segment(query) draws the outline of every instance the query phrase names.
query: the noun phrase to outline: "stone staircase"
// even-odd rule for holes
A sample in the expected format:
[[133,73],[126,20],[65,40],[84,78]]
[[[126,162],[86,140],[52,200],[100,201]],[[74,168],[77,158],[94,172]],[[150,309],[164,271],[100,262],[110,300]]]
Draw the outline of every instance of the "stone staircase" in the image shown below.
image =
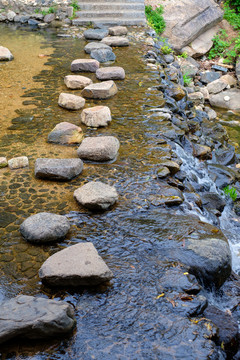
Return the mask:
[[145,9],[144,0],[97,0],[80,0],[78,3],[81,10],[76,12],[76,17],[73,21],[73,25],[86,25],[90,24],[115,25],[135,25],[142,26],[146,24],[145,13]]

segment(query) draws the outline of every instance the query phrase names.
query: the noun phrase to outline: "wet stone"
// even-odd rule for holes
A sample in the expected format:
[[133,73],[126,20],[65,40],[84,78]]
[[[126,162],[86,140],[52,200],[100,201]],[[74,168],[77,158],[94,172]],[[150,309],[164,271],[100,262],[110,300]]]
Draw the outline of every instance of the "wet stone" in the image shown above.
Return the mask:
[[0,157],[0,169],[8,166],[8,162],[6,158],[7,157]]
[[16,215],[13,214],[6,211],[1,211],[0,214],[0,228],[4,228],[8,226],[8,225],[12,223],[17,219]]
[[195,276],[191,274],[189,274],[187,270],[175,268],[170,268],[172,269],[167,270],[164,274],[159,280],[158,282],[158,286],[162,292],[166,291],[170,291],[183,292],[190,294],[198,294],[201,289],[201,287],[198,282]]
[[81,128],[73,124],[66,122],[61,122],[55,126],[53,130],[49,133],[48,138],[48,142],[52,143],[61,144],[65,144],[69,145],[73,144],[77,144],[81,143],[83,137],[83,133]]
[[106,49],[94,49],[96,50],[92,50],[90,54],[91,58],[95,59],[101,63],[112,62],[110,61],[115,61],[116,57],[112,50]]
[[69,304],[62,301],[56,301],[38,297],[38,298],[30,296],[20,295],[15,298],[5,301],[1,304],[0,313],[0,344],[16,337],[23,337],[29,339],[47,339],[50,337],[55,337],[65,335],[73,330],[76,324],[73,307]]
[[64,181],[68,181],[82,173],[83,168],[83,164],[81,160],[73,158],[74,159],[66,159],[42,158],[38,158],[35,163],[35,175],[37,178],[44,179]]
[[100,64],[97,60],[91,59],[75,59],[71,64],[71,71],[74,72],[97,72],[95,71],[99,68]]
[[27,157],[25,156],[21,156],[19,157],[13,158],[8,161],[8,165],[11,170],[22,168],[28,167],[29,166],[29,162]]
[[83,139],[83,140],[77,151],[78,156],[83,160],[96,161],[102,162],[114,160],[116,158],[120,145],[120,144],[117,138],[112,136],[100,136],[98,137],[90,137]]
[[213,164],[209,164],[208,166],[209,174],[212,180],[215,182],[216,186],[220,188],[221,189],[235,182],[236,178],[236,174],[233,170],[228,167],[223,165]]
[[198,144],[194,144],[193,147],[193,155],[198,158],[203,160],[210,159],[212,158],[212,154],[211,149],[209,146]]
[[107,126],[112,120],[110,108],[106,106],[96,106],[94,107],[88,108],[83,110],[81,116],[81,122],[87,126],[92,127],[102,127]]
[[110,186],[99,181],[91,181],[74,191],[74,197],[79,204],[93,211],[104,211],[108,209],[115,204],[118,199],[118,195],[116,189],[112,186]]
[[78,110],[84,107],[85,103],[85,99],[80,96],[75,95],[66,93],[62,93],[59,95],[58,104],[59,106],[69,110]]
[[31,216],[22,223],[20,227],[20,231],[22,235],[27,241],[35,243],[45,243],[49,242],[58,241],[64,239],[70,229],[70,224],[65,216],[58,215],[51,213],[43,212]]
[[127,35],[128,31],[128,29],[124,26],[113,26],[115,27],[111,27],[107,30],[109,30],[109,35],[114,36],[120,36]]
[[171,174],[172,175],[176,174],[180,169],[180,167],[178,163],[174,161],[168,160],[164,161],[162,161],[161,160],[160,165],[168,168]]
[[87,44],[84,48],[84,49],[87,54],[90,54],[93,50],[97,50],[104,49],[112,50],[113,49],[109,46],[100,42],[91,42]]
[[87,86],[93,83],[92,80],[84,76],[78,75],[68,75],[64,77],[64,82],[67,87],[71,89],[82,89]]
[[101,42],[107,45],[115,47],[122,47],[129,46],[129,41],[126,37],[120,36],[109,36],[102,39]]
[[162,178],[164,178],[170,175],[170,171],[167,167],[163,166],[160,166],[157,171],[157,177],[161,179]]
[[225,200],[219,195],[216,193],[212,192],[209,192],[202,194],[201,198],[203,206],[209,210],[217,209],[217,210],[221,212],[223,211],[226,204]]
[[96,249],[92,243],[88,242],[89,243],[82,243],[75,245],[69,247],[56,253],[46,260],[39,270],[39,278],[45,283],[50,286],[71,286],[75,287],[82,286],[95,286],[110,280],[113,278],[113,274],[101,257],[99,255]]
[[103,81],[104,80],[121,80],[125,79],[125,72],[123,68],[115,66],[117,67],[112,66],[114,67],[109,67],[101,68],[96,71],[96,76],[99,80]]
[[100,83],[92,84],[84,88],[83,92],[82,90],[82,94],[85,98],[96,99],[107,99],[115,95],[118,91],[116,84],[111,80],[107,81],[104,81]]
[[108,29],[86,29],[83,34],[86,39],[89,40],[101,40],[108,35]]

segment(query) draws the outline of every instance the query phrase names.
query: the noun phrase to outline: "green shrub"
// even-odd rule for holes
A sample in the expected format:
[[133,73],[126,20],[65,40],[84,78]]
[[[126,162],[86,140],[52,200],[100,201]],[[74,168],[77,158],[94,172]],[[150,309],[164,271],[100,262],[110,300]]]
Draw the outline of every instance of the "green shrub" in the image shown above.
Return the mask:
[[187,86],[192,82],[192,78],[189,76],[188,75],[186,72],[184,75],[183,73],[183,77],[184,85]]
[[213,40],[213,45],[210,51],[209,50],[208,58],[211,59],[212,59],[218,56],[223,56],[224,51],[231,45],[231,43],[227,41],[227,35],[225,30],[221,30],[220,29],[219,34],[215,35],[212,40]]
[[50,7],[48,10],[45,10],[41,11],[42,15],[44,16],[48,14],[55,13],[57,11],[57,7],[55,6]]
[[73,14],[71,18],[69,19],[74,19],[76,16],[76,12],[81,10],[81,9],[77,1],[78,0],[72,0],[72,2],[68,5],[71,6],[73,9]]
[[231,5],[233,7],[234,7],[237,12],[240,13],[240,0],[229,0],[227,3]]
[[157,8],[154,10],[153,10],[151,5],[147,5],[149,6],[145,6],[145,12],[147,20],[150,26],[155,30],[157,34],[161,34],[165,29],[165,22],[162,15],[163,13],[163,7],[162,5]]
[[167,45],[165,45],[161,47],[161,50],[162,54],[166,55],[169,54],[170,54],[174,51]]
[[225,195],[229,196],[234,202],[237,198],[237,192],[235,188],[233,187],[231,188],[228,186],[223,189],[223,190],[225,194]]

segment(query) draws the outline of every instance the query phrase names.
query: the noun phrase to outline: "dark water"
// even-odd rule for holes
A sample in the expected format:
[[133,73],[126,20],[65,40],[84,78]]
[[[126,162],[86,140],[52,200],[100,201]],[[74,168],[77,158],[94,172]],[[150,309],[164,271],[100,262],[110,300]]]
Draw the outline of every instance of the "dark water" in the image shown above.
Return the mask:
[[[80,112],[69,112],[57,106],[58,93],[66,90],[63,81],[64,76],[70,74],[69,68],[72,60],[86,56],[83,50],[85,42],[79,39],[59,38],[52,32],[37,32],[0,26],[1,41],[10,39],[13,46],[23,39],[31,39],[32,47],[38,47],[32,62],[36,65],[38,53],[52,54],[39,65],[39,72],[29,64],[28,71],[33,71],[33,83],[24,86],[24,71],[20,79],[19,98],[15,95],[15,100],[1,118],[0,156],[12,157],[22,155],[29,156],[30,168],[12,171],[5,169],[0,170],[1,183],[0,234],[0,254],[1,258],[0,277],[0,300],[6,299],[21,294],[50,297],[71,302],[76,308],[77,329],[69,339],[52,341],[48,343],[14,342],[3,347],[2,352],[3,359],[32,359],[36,360],[51,359],[160,359],[159,341],[163,340],[173,348],[179,340],[175,337],[178,332],[190,338],[195,336],[185,333],[184,324],[170,324],[161,317],[162,308],[171,313],[171,307],[155,299],[159,293],[158,280],[169,267],[177,265],[169,259],[169,254],[177,242],[171,240],[180,240],[197,225],[187,216],[177,215],[174,210],[161,210],[151,204],[148,199],[160,193],[160,187],[155,175],[159,159],[170,157],[171,149],[166,145],[157,143],[158,136],[165,125],[161,118],[151,116],[150,108],[162,105],[163,101],[158,90],[151,87],[157,85],[158,71],[147,66],[143,58],[145,49],[143,41],[135,41],[134,31],[130,36],[131,44],[129,49],[116,49],[116,65],[123,66],[126,72],[126,80],[116,82],[120,92],[113,98],[103,101],[86,101],[87,106],[103,103],[111,108],[113,120],[110,126],[105,129],[92,130],[81,126],[86,136],[105,134],[117,136],[121,144],[119,155],[113,164],[85,164],[83,174],[69,183],[43,181],[34,179],[34,163],[37,157],[76,157],[76,147],[67,147],[47,144],[46,139],[49,132],[58,122],[67,121],[80,125]],[[110,285],[88,290],[68,291],[60,290],[56,293],[42,286],[37,275],[41,265],[50,255],[65,247],[83,241],[91,240],[114,274],[114,279]],[[48,211],[67,215],[72,224],[71,233],[63,243],[49,246],[36,246],[26,243],[19,234],[19,224],[30,215],[41,211]],[[119,202],[110,212],[92,215],[77,206],[73,198],[73,191],[86,182],[97,179],[115,186],[120,196]],[[0,78],[1,91],[11,93],[4,85],[9,69],[13,67],[21,50],[14,51],[15,60],[10,63],[0,64]],[[13,80],[12,93],[17,89]],[[91,78],[96,82],[95,75],[91,74]]]

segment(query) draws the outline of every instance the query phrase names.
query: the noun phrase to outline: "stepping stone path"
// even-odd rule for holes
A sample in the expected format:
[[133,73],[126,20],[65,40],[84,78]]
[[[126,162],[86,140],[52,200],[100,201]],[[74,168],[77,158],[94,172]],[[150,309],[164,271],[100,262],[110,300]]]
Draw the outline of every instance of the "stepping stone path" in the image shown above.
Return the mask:
[[117,67],[117,66],[115,67],[110,67],[100,68],[96,71],[96,75],[97,79],[102,80],[121,80],[125,79],[125,72],[123,68],[121,67]]
[[85,99],[80,96],[75,95],[66,93],[61,93],[58,100],[58,104],[59,106],[69,110],[78,110],[84,107],[85,103]]
[[22,223],[20,227],[20,231],[22,235],[27,241],[35,243],[45,243],[49,242],[58,241],[64,239],[70,229],[70,224],[66,217],[64,216],[54,214],[52,213],[42,212],[37,214],[36,214],[29,217]]
[[74,197],[79,204],[84,207],[90,210],[95,211],[104,211],[110,208],[118,199],[118,195],[115,187],[110,186],[99,181],[91,181],[74,191]]
[[97,251],[93,244],[89,242],[90,243],[82,243],[75,245],[69,247],[56,253],[50,257],[44,262],[39,271],[39,276],[42,281],[50,286],[72,286],[76,287],[81,286],[94,286],[110,280],[113,278],[113,274],[101,257],[99,256]]
[[71,64],[71,71],[74,72],[96,72],[96,70],[100,67],[100,63],[96,60],[92,59],[75,59]]
[[82,142],[83,136],[82,129],[79,127],[75,125],[68,122],[61,122],[55,126],[53,130],[49,133],[48,138],[48,142],[53,143],[65,145],[78,144]]
[[113,49],[109,46],[103,43],[99,42],[91,42],[87,44],[84,48],[85,52],[88,54],[90,54],[93,50],[97,50],[104,49],[112,50]]
[[115,27],[111,27],[107,30],[109,30],[109,35],[114,36],[122,36],[127,34],[128,33],[128,29],[124,26],[113,26]]
[[107,30],[109,29],[89,29],[85,30],[83,34],[85,38],[85,39],[90,40],[101,40],[105,37],[108,36],[109,31]]
[[63,181],[67,181],[77,176],[82,172],[83,168],[83,162],[79,159],[65,159],[43,158],[38,158],[35,163],[35,176],[38,178],[43,179]]
[[126,37],[116,36],[110,36],[102,39],[101,42],[107,45],[115,47],[122,47],[129,46],[129,41]]
[[64,81],[65,85],[70,89],[82,89],[87,86],[93,83],[92,80],[86,77],[79,75],[67,75],[69,76],[65,76]]
[[97,106],[89,108],[83,110],[81,116],[81,122],[87,126],[96,128],[98,127],[102,127],[107,126],[112,119],[111,114],[109,107],[105,106]]
[[91,161],[104,162],[113,160],[116,158],[120,145],[120,144],[117,138],[112,136],[100,136],[98,137],[89,137],[84,139],[79,147],[77,151],[78,156],[82,159]]
[[95,59],[101,63],[109,62],[111,61],[115,61],[116,57],[112,50],[106,49],[96,49],[90,52],[92,53],[90,54],[91,58]]
[[84,98],[97,99],[106,99],[111,97],[115,95],[118,91],[116,84],[111,80],[107,81],[105,81],[100,83],[92,84],[84,88],[84,89],[82,92],[82,96],[86,97]]
[[19,157],[13,158],[8,161],[8,165],[11,170],[27,167],[29,166],[29,162],[27,157],[26,156],[23,156]]
[[0,61],[9,61],[13,59],[13,56],[11,52],[6,47],[0,46]]
[[23,337],[29,339],[48,339],[51,337],[64,335],[70,332],[75,328],[76,324],[73,307],[69,304],[63,301],[56,301],[38,297],[21,295],[1,303],[0,312],[0,344],[16,337]]

